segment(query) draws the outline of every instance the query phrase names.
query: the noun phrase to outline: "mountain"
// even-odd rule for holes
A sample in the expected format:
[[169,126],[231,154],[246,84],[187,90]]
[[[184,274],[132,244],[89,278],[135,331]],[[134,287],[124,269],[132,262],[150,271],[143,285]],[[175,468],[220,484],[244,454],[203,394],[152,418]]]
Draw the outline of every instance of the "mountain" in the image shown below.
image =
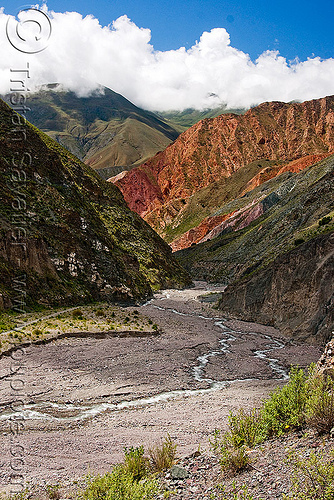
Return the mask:
[[174,111],[156,112],[157,115],[164,121],[180,132],[184,131],[203,119],[216,117],[222,114],[226,114],[230,113],[241,114],[245,113],[246,109],[228,109],[225,107],[219,107],[219,108],[199,110],[192,108],[188,108],[184,110],[180,111]]
[[48,136],[28,123],[22,126],[22,118],[0,100],[0,188],[1,194],[0,217],[0,306],[7,307],[14,305],[23,297],[29,303],[68,304],[104,299],[141,299],[150,295],[153,289],[172,286],[180,287],[190,283],[188,275],[175,260],[168,245],[136,214],[130,211],[117,187],[104,181],[90,168]]
[[79,97],[73,92],[60,90],[60,87],[55,84],[45,86],[37,93],[30,95],[28,104],[31,110],[26,114],[29,121],[46,133],[94,169],[98,170],[105,179],[120,172],[142,162],[156,153],[166,148],[180,133],[151,112],[145,111],[137,107],[122,96],[106,88],[102,88],[88,97]]
[[302,103],[284,103],[278,102],[264,103],[247,111],[244,115],[224,114],[214,118],[202,120],[184,132],[170,145],[163,151],[130,172],[117,176],[113,180],[121,189],[130,208],[139,214],[173,246],[174,250],[186,247],[198,242],[216,226],[223,222],[228,213],[219,213],[222,205],[247,192],[264,181],[288,171],[297,172],[334,152],[334,96],[324,98]]
[[227,316],[276,326],[282,333],[312,342],[324,342],[331,338],[334,325],[334,202],[333,194],[334,176],[334,154],[327,158],[298,172],[287,171],[263,183],[222,206],[217,216],[225,219],[203,238],[201,242],[175,254],[195,278],[228,284],[219,305]]

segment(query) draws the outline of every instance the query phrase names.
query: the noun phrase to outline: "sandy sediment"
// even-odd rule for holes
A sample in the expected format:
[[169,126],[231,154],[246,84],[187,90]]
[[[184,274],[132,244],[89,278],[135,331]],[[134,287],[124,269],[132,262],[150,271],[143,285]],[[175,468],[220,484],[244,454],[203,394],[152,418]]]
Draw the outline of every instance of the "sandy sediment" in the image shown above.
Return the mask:
[[[321,349],[310,346],[301,346],[281,337],[277,330],[259,325],[240,322],[226,322],[209,304],[198,301],[198,296],[206,291],[205,284],[198,284],[197,288],[183,291],[166,291],[139,309],[159,325],[160,331],[149,336],[117,338],[113,336],[60,339],[46,345],[31,345],[17,363],[17,371],[13,370],[13,358],[7,357],[0,360],[0,394],[2,409],[0,424],[0,446],[3,451],[0,481],[1,488],[7,488],[12,471],[12,445],[21,445],[24,452],[24,465],[22,470],[25,480],[36,482],[50,482],[72,480],[88,473],[103,472],[122,458],[124,447],[153,444],[168,433],[177,441],[179,455],[187,455],[198,448],[209,449],[209,437],[215,428],[226,428],[228,413],[240,407],[254,407],[283,381],[268,359],[277,358],[276,366],[287,370],[290,365],[306,366],[320,357]],[[10,404],[20,399],[11,385],[15,377],[24,383],[22,390],[26,407],[24,413],[13,414]],[[20,434],[10,432],[10,419],[15,420],[20,414],[25,416]],[[127,402],[168,393],[154,402],[140,401],[135,408],[126,408]],[[206,379],[229,382],[225,387],[209,392],[210,384]],[[197,358],[210,353],[200,371],[200,381],[194,378],[194,368],[201,365]],[[263,359],[255,353],[266,351],[271,350]],[[170,391],[184,391],[173,395]]]

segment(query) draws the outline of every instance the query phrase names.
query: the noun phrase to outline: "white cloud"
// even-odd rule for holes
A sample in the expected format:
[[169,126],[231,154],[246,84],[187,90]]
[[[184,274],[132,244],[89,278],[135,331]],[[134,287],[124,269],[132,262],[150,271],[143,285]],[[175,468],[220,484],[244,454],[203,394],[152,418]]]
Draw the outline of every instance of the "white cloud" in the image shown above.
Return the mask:
[[316,57],[301,62],[297,60],[290,63],[276,51],[266,51],[254,62],[243,52],[231,46],[229,34],[222,27],[203,33],[199,41],[189,49],[182,48],[164,52],[156,51],[150,43],[151,33],[149,29],[139,28],[125,16],[116,19],[110,26],[102,27],[94,16],[83,17],[77,12],[51,13],[52,35],[45,50],[36,54],[24,54],[12,47],[6,37],[6,24],[8,17],[0,8],[0,94],[9,90],[10,70],[25,67],[27,60],[30,65],[30,88],[47,83],[57,82],[81,95],[86,95],[100,84],[120,93],[139,106],[153,110],[183,109],[189,107],[201,109],[225,104],[229,107],[247,107],[264,101],[277,100],[305,100],[334,94],[334,59],[322,60]]

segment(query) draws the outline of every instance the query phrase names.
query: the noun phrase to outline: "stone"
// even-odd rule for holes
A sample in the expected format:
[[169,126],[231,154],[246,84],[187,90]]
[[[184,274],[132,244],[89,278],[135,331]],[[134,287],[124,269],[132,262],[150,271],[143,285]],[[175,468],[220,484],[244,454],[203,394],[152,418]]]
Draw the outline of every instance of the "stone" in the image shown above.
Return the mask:
[[189,472],[184,468],[180,466],[174,465],[173,465],[170,470],[171,477],[175,480],[186,479],[189,477]]

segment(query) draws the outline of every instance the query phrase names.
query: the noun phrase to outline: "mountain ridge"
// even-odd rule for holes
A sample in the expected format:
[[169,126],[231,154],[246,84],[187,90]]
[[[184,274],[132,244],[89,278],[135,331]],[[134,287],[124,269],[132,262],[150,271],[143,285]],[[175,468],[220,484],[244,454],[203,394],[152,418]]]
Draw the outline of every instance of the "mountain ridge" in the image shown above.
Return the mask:
[[[334,96],[299,103],[264,103],[247,111],[244,115],[229,114],[203,120],[183,133],[163,151],[119,179],[115,179],[115,183],[120,187],[129,206],[151,224],[170,244],[174,241],[168,237],[168,232],[182,223],[182,217],[192,199],[200,190],[230,177],[246,165],[259,160],[277,161],[277,167],[308,156],[317,155],[322,158],[334,151]],[[196,220],[188,229],[196,226],[202,220]],[[173,237],[179,237],[184,233],[180,232]]]
[[139,108],[122,96],[105,87],[87,97],[78,97],[73,91],[66,91],[56,84],[44,86],[36,93],[29,95],[29,103],[30,111],[26,114],[29,121],[56,140],[67,149],[95,169],[99,170],[103,175],[103,169],[122,166],[125,170],[135,164],[140,163],[166,147],[169,143],[176,139],[179,134],[172,126],[166,123],[153,113]]
[[[152,290],[167,286],[183,286],[190,283],[190,279],[173,257],[167,244],[138,216],[129,210],[118,188],[104,181],[90,168],[41,131],[27,122],[24,127],[24,140],[12,141],[13,117],[20,117],[8,106],[0,100],[0,183],[3,201],[0,207],[1,232],[0,237],[1,302],[3,307],[10,307],[16,297],[15,280],[22,275],[26,276],[25,284],[28,303],[38,302],[61,305],[103,299],[113,300],[117,299],[136,300],[152,295]],[[16,204],[24,209],[15,212]],[[22,168],[17,167],[19,161]]]

